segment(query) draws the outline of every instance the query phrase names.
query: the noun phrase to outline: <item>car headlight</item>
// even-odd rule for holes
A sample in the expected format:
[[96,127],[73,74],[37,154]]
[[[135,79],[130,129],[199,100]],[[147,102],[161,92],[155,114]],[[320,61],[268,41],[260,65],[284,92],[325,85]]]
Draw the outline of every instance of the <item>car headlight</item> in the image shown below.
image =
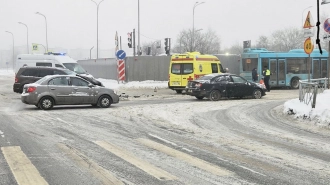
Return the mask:
[[257,84],[260,88],[265,89],[266,89],[266,86],[263,84]]

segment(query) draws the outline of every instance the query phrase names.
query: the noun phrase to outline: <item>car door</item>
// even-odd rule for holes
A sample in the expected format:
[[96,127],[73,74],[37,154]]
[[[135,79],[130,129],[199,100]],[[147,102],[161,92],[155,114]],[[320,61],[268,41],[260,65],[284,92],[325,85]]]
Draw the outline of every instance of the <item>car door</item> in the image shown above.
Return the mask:
[[252,95],[252,92],[250,93],[252,85],[246,80],[240,76],[232,75],[233,84],[233,88],[232,93],[233,93],[233,97],[242,97],[250,95]]
[[72,88],[72,86],[69,86],[69,77],[54,77],[48,81],[48,90],[49,92],[55,99],[56,104],[71,104],[72,100],[72,95],[71,95],[73,91]]
[[90,83],[87,81],[77,77],[70,77],[70,81],[73,89],[73,93],[72,96],[74,104],[91,104],[95,103],[94,96],[94,89],[90,87],[89,86]]
[[221,96],[228,97],[230,92],[229,93],[230,87],[229,89],[228,83],[230,79],[226,75],[222,75],[220,76],[219,76],[215,78],[213,83],[214,89],[216,89],[220,91],[221,92]]

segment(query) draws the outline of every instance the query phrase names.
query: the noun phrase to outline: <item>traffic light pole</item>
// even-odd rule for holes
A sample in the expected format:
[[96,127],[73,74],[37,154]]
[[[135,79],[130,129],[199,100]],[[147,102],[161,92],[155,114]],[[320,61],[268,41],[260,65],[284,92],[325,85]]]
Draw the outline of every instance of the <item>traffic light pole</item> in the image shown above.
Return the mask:
[[133,29],[133,52],[134,58],[136,56],[136,52],[135,43],[135,29]]

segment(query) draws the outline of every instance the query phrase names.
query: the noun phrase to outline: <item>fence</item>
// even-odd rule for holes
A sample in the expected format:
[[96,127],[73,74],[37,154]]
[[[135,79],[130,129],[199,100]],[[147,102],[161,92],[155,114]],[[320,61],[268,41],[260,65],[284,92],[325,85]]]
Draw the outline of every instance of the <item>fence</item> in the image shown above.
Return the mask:
[[307,106],[308,105],[311,103],[312,108],[315,108],[316,104],[316,98],[318,93],[323,93],[324,90],[328,88],[328,79],[326,78],[322,78],[318,79],[310,79],[309,83],[308,80],[299,80],[299,98],[300,102],[304,102]]
[[[167,81],[170,62],[170,56],[138,56],[134,57],[126,57],[125,62],[125,76],[127,82],[132,81],[143,81],[147,80],[162,81]],[[77,61],[88,73],[92,74],[96,78],[101,78],[118,80],[117,63],[116,58],[102,58],[104,59],[99,59],[81,60]],[[225,55],[217,54],[217,56],[221,62],[224,68],[229,68],[230,73],[239,74],[239,70],[240,58],[238,55]]]

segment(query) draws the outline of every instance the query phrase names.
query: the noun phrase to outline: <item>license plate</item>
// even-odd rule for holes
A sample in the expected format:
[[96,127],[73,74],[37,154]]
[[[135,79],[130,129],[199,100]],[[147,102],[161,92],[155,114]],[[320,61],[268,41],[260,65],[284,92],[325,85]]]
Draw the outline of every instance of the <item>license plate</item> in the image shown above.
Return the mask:
[[189,88],[188,92],[192,92],[191,88],[190,90]]
[[180,85],[180,82],[172,82],[172,85]]

